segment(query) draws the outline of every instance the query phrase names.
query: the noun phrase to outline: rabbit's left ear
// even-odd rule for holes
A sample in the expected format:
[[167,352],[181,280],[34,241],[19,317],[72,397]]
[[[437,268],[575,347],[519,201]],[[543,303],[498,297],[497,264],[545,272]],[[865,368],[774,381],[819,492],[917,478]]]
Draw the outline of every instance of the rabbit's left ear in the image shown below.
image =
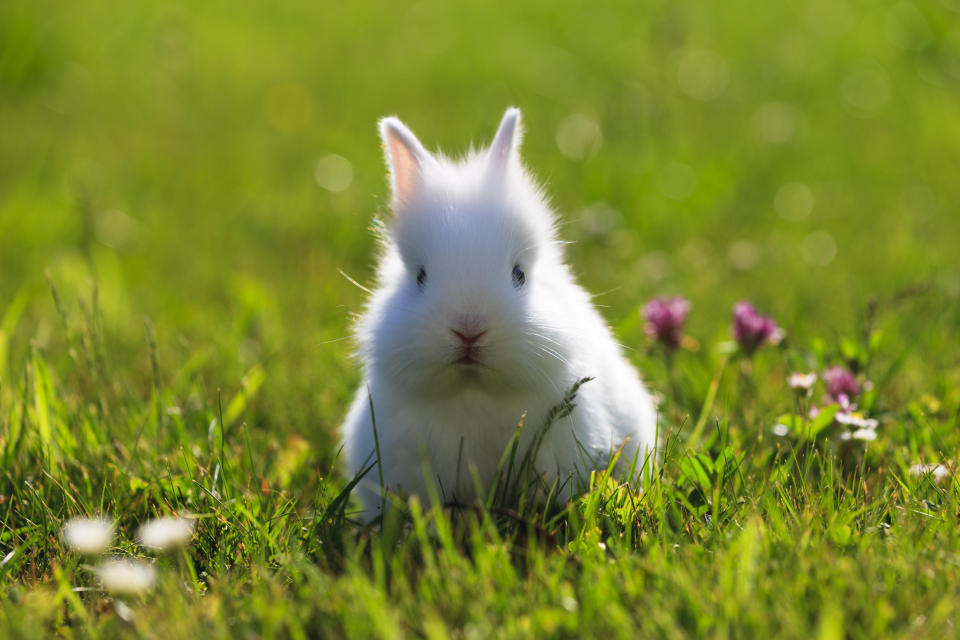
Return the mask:
[[505,173],[510,166],[519,162],[519,146],[522,135],[520,110],[515,107],[511,107],[506,110],[488,154],[488,162],[492,170],[501,173]]

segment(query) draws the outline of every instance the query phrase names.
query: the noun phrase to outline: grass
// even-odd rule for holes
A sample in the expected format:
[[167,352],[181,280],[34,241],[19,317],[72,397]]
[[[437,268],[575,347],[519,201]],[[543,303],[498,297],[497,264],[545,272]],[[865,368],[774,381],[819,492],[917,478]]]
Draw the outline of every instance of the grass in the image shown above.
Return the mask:
[[[288,637],[385,636],[933,637],[954,636],[960,598],[957,477],[940,482],[908,471],[917,461],[956,465],[960,414],[960,266],[957,262],[960,46],[955,0],[885,3],[819,1],[787,6],[746,3],[513,3],[494,12],[488,3],[348,4],[38,2],[0,6],[0,636]],[[369,284],[374,240],[367,228],[387,189],[374,123],[383,114],[398,113],[428,145],[456,151],[489,139],[505,106],[524,109],[526,162],[543,178],[563,219],[570,259],[651,387],[661,395],[664,455],[643,491],[598,473],[586,494],[547,512],[503,507],[450,509],[413,502],[372,529],[352,524],[335,432],[359,378],[347,335],[365,294],[337,271]],[[100,590],[87,560],[64,547],[59,530],[70,516],[106,514],[118,525],[113,556],[147,556],[135,542],[138,525],[171,512],[196,517],[196,536],[185,554],[158,559],[160,579],[152,594],[118,599]],[[815,433],[785,376],[837,364],[851,367],[874,386],[857,401],[879,424],[874,442],[843,441],[836,425]],[[639,310],[651,296],[680,293],[693,301],[686,345],[669,360],[645,337]],[[730,349],[729,318],[732,304],[745,297],[780,320],[788,340],[745,359]],[[348,159],[353,179],[339,192],[318,185],[318,160],[332,154]],[[777,422],[792,427],[787,437],[772,434]]]

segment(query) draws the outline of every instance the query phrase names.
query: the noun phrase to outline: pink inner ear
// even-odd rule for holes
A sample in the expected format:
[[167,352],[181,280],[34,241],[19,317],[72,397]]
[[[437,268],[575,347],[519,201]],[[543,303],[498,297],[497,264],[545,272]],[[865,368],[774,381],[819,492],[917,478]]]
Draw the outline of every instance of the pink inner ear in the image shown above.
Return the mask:
[[424,164],[430,156],[416,138],[402,122],[395,118],[391,117],[381,120],[380,125],[381,138],[385,147],[393,192],[392,197],[394,205],[411,200],[422,179],[422,171]]
[[407,200],[412,193],[419,173],[419,163],[412,152],[394,131],[388,133],[388,142],[391,170],[393,180],[394,200],[399,201]]

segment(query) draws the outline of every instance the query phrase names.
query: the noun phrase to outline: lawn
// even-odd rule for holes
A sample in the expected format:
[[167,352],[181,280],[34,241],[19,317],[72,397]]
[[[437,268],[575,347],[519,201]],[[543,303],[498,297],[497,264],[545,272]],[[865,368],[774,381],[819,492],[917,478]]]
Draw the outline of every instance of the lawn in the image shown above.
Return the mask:
[[[960,476],[954,477],[960,443],[960,1],[630,2],[398,3],[58,2],[0,3],[0,637],[138,637],[719,637],[851,638],[956,636],[960,603]],[[524,110],[524,161],[543,182],[559,215],[570,262],[660,402],[663,455],[642,488],[599,472],[589,492],[549,510],[495,505],[456,509],[414,501],[371,527],[355,523],[336,433],[359,378],[349,330],[373,281],[374,217],[390,218],[377,118],[396,113],[431,148],[455,154],[489,141],[506,106]],[[71,549],[60,532],[76,516],[105,516],[115,525],[109,555],[150,560],[157,584],[139,596],[110,593],[96,576],[97,560]],[[646,334],[642,310],[653,297],[678,295],[692,302],[682,347],[669,354]],[[745,354],[731,338],[731,309],[749,299],[784,328],[785,340]],[[872,439],[849,438],[822,374],[834,366],[855,374],[857,419],[878,421]],[[189,546],[156,559],[138,540],[138,526],[166,514],[188,517],[195,527]],[[787,385],[793,371],[821,376],[807,395]],[[942,464],[944,473],[917,473],[919,464]]]

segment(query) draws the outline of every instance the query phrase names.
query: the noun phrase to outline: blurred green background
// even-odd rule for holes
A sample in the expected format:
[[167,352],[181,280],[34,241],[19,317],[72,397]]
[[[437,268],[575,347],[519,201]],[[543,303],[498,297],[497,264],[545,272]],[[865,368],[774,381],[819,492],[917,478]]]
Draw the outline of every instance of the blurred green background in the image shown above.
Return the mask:
[[[505,107],[519,105],[526,120],[524,158],[552,195],[576,271],[657,387],[656,360],[648,356],[637,310],[652,295],[684,293],[694,304],[690,330],[705,345],[727,337],[730,307],[744,297],[776,316],[797,343],[816,335],[855,335],[873,298],[893,353],[905,353],[903,394],[921,387],[930,370],[957,369],[960,215],[960,0],[905,2],[515,2],[330,3],[326,2],[0,2],[0,310],[8,319],[0,356],[0,377],[17,378],[31,346],[63,354],[64,335],[44,274],[56,285],[70,324],[96,304],[101,310],[115,384],[145,390],[152,384],[142,318],[154,326],[161,377],[200,376],[197,402],[211,407],[220,389],[232,392],[255,364],[267,372],[254,427],[284,429],[330,444],[358,372],[350,358],[349,323],[365,296],[336,270],[368,284],[375,245],[368,223],[383,208],[386,185],[375,120],[396,113],[431,147],[455,153],[489,140]],[[59,358],[58,375],[70,377],[69,362]]]

